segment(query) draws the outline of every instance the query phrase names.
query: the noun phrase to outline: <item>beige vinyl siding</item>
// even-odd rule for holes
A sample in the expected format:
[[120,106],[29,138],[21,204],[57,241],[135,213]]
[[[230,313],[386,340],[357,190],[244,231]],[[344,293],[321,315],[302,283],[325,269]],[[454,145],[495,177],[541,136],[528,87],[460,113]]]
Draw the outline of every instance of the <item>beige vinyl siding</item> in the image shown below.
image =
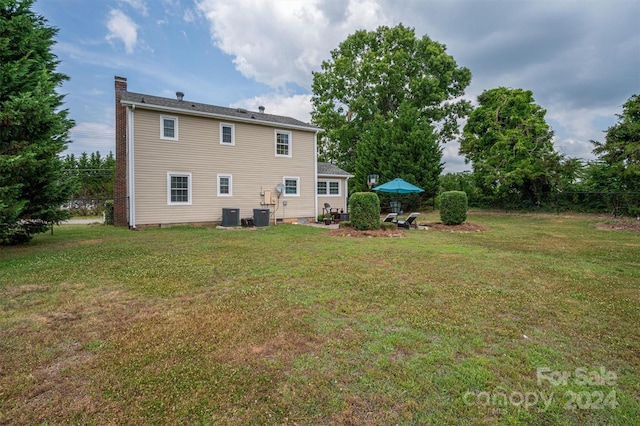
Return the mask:
[[[261,192],[269,189],[275,197],[277,183],[284,183],[283,176],[299,177],[299,196],[280,198],[288,201],[285,211],[288,218],[313,217],[315,197],[315,155],[314,132],[284,129],[291,132],[292,158],[276,157],[274,151],[275,127],[238,122],[234,122],[235,146],[220,145],[220,121],[211,118],[174,114],[179,120],[178,140],[161,140],[158,133],[161,113],[137,108],[135,112],[134,158],[135,164],[136,223],[140,225],[197,222],[222,221],[222,208],[240,208],[240,217],[253,217],[253,208],[263,208]],[[191,173],[192,191],[191,205],[167,205],[167,172]],[[217,178],[219,174],[232,176],[232,196],[218,197],[217,192]],[[276,216],[281,219],[283,210],[281,204]],[[272,219],[275,206],[270,206]]]

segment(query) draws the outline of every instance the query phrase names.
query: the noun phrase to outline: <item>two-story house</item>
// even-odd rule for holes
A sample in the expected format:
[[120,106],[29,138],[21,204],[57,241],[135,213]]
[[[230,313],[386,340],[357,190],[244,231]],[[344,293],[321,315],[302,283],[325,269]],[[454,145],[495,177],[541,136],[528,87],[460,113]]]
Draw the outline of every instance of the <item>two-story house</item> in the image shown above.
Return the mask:
[[240,209],[240,217],[251,217],[256,209],[269,209],[271,221],[298,222],[314,220],[328,198],[334,208],[347,209],[347,180],[351,175],[333,166],[317,162],[317,135],[321,129],[293,118],[269,114],[261,106],[257,112],[186,101],[179,91],[174,99],[129,92],[126,78],[115,76],[116,162],[116,175],[114,188],[115,224],[132,228],[178,224],[217,224],[222,221],[223,209]]

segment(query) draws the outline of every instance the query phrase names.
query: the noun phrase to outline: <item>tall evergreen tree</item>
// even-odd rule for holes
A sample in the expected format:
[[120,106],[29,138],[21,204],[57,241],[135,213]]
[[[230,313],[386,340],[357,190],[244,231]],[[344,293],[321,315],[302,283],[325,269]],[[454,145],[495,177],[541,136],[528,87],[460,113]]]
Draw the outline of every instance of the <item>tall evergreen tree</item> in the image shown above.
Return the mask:
[[0,225],[0,242],[17,242],[29,240],[33,233],[46,230],[45,222],[56,222],[66,217],[60,206],[66,201],[72,189],[72,184],[63,172],[64,166],[59,154],[67,148],[68,134],[74,123],[68,118],[68,111],[61,108],[63,104],[63,95],[56,94],[56,89],[69,77],[55,71],[59,62],[51,50],[57,30],[49,25],[44,17],[35,14],[32,10],[33,0],[0,0]]

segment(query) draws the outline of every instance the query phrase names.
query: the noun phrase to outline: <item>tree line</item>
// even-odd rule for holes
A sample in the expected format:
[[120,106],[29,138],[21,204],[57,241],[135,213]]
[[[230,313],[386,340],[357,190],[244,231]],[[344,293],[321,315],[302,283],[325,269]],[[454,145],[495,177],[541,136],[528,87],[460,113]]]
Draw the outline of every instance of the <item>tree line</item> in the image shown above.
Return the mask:
[[[640,97],[634,94],[625,104],[617,124],[608,129],[605,142],[593,142],[598,161],[583,165],[556,152],[552,142],[553,132],[545,120],[546,111],[534,102],[532,91],[500,87],[482,92],[475,107],[462,97],[472,78],[471,70],[459,66],[443,45],[425,36],[417,37],[414,30],[401,24],[394,27],[383,26],[373,31],[358,31],[347,37],[312,76],[312,122],[324,130],[319,139],[319,160],[330,162],[352,173],[351,191],[365,191],[368,174],[378,174],[381,184],[398,176],[425,189],[424,195],[408,197],[408,202],[418,206],[427,199],[436,197],[443,187],[468,191],[469,198],[495,205],[506,202],[539,203],[547,193],[580,188],[614,192],[640,192]],[[36,232],[44,232],[50,224],[66,220],[76,207],[86,213],[96,200],[113,196],[113,154],[103,157],[99,153],[62,157],[69,143],[69,131],[74,125],[57,90],[70,77],[57,71],[58,59],[51,51],[58,29],[50,26],[45,18],[32,12],[33,0],[0,0],[0,243],[18,243],[28,241]],[[460,139],[460,152],[472,165],[473,173],[441,177],[443,145],[455,139]],[[466,118],[467,122],[460,133],[459,122]]]
[[[447,54],[445,46],[425,36],[418,38],[413,29],[399,25],[393,28],[381,27],[374,31],[356,31],[331,52],[331,59],[323,62],[321,71],[313,73],[312,121],[325,130],[320,139],[320,160],[332,162],[355,175],[350,181],[353,192],[366,190],[367,174],[378,174],[381,183],[400,177],[426,190],[422,195],[405,196],[402,200],[417,209],[426,200],[433,200],[443,190],[464,190],[472,202],[486,206],[540,206],[553,196],[558,204],[557,193],[640,193],[640,97],[633,94],[624,105],[617,124],[607,129],[605,142],[592,141],[597,160],[585,164],[557,152],[553,144],[553,131],[545,119],[546,110],[535,103],[532,90],[501,87],[487,90],[478,96],[476,107],[461,97],[471,80],[471,70],[457,65],[453,57]],[[455,139],[460,141],[459,152],[472,167],[472,172],[441,176],[443,170],[442,155],[443,145]],[[631,197],[625,212],[631,214],[638,211],[639,197]],[[463,118],[468,119],[461,132],[458,123]]]
[[73,215],[90,215],[101,214],[103,209],[103,202],[107,199],[112,199],[114,194],[115,158],[111,151],[107,156],[102,156],[99,151],[89,154],[83,152],[78,158],[73,154],[68,155],[63,159],[64,172],[73,184],[74,191],[69,195],[69,199],[65,206]]

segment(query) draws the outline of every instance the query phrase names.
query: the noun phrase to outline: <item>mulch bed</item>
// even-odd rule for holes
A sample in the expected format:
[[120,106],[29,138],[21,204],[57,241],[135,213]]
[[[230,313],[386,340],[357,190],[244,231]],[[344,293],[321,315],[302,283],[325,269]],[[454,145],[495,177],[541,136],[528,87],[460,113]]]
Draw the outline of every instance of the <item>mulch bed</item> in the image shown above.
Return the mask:
[[439,231],[460,232],[475,232],[488,231],[491,229],[486,226],[469,222],[465,222],[459,225],[447,225],[440,222],[433,222],[429,223],[421,223],[420,225],[425,227],[429,230]]
[[[353,228],[340,228],[331,230],[327,233],[329,236],[342,237],[366,237],[370,238],[377,237],[403,237],[408,230],[403,229],[387,230],[374,230],[360,231]],[[468,222],[458,225],[448,225],[438,222],[433,222],[429,223],[421,223],[418,231],[422,230],[433,231],[464,232],[478,232],[491,230],[489,228],[483,225]]]

